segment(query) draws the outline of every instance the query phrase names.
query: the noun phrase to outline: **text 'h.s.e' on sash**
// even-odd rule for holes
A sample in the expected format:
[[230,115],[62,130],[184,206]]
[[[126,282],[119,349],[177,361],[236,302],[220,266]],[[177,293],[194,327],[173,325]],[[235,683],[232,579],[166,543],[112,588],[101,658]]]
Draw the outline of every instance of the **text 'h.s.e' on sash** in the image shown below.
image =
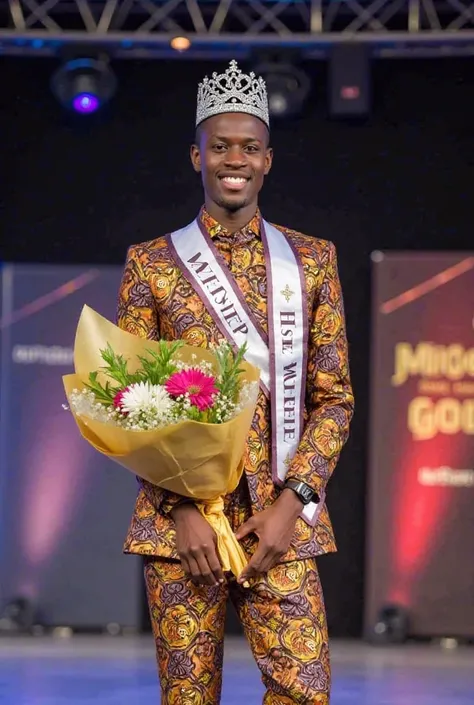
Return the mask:
[[[267,278],[269,336],[262,331],[229,270],[206,231],[202,230],[196,219],[190,225],[169,235],[168,240],[172,252],[183,274],[199,295],[220,331],[231,344],[238,347],[247,342],[246,359],[261,370],[261,388],[270,397],[272,421],[272,472],[275,483],[283,484],[302,435],[306,380],[308,337],[308,320],[305,277],[298,257],[285,235],[275,227],[262,220],[261,233],[265,251]],[[310,524],[316,523],[322,503],[322,497],[319,503],[314,502],[303,508],[302,517]]]

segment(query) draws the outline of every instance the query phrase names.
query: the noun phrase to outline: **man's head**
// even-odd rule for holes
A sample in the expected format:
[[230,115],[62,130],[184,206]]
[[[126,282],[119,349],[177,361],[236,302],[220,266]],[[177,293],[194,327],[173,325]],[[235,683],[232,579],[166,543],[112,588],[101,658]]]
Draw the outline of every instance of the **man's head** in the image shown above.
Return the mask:
[[196,138],[191,150],[191,160],[196,171],[201,173],[206,197],[206,204],[210,202],[229,213],[234,213],[248,206],[256,207],[259,192],[262,187],[264,178],[271,168],[272,151],[269,145],[269,119],[267,94],[264,80],[251,73],[247,75],[242,73],[235,61],[231,61],[225,73],[219,75],[215,72],[211,79],[205,78],[198,88],[196,119]]
[[243,113],[224,113],[209,118],[199,125],[196,131],[196,142],[191,149],[191,159],[195,170],[201,174],[206,197],[219,207],[229,212],[235,212],[247,206],[256,205],[264,179],[270,170],[272,161],[272,151],[269,145],[269,135],[268,128],[259,118]]

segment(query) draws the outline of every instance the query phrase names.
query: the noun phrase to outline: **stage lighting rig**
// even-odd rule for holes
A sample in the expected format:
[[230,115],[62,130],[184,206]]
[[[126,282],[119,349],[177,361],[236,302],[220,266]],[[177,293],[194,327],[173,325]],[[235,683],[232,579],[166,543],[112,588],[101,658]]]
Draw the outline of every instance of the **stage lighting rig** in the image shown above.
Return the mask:
[[107,60],[94,58],[84,57],[80,58],[74,58],[62,64],[54,74],[51,81],[51,90],[61,105],[68,109],[84,115],[94,113],[112,98],[116,90],[117,80]]
[[255,69],[255,73],[263,77],[266,82],[270,115],[274,118],[283,118],[292,117],[299,114],[308,95],[311,87],[310,79],[305,72],[289,62],[272,62],[259,64]]

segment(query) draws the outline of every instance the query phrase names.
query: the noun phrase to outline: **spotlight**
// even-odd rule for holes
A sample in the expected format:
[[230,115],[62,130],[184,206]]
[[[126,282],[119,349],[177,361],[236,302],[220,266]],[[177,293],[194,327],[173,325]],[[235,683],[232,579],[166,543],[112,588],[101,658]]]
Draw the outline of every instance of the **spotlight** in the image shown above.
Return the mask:
[[84,58],[76,58],[62,65],[52,77],[51,86],[53,93],[63,107],[82,114],[90,114],[95,112],[111,98],[115,92],[117,83],[116,78],[107,61],[98,59]]
[[263,76],[266,82],[270,115],[275,118],[283,118],[297,115],[301,110],[310,90],[310,81],[306,73],[289,63],[270,63],[259,65],[255,70],[255,74]]
[[95,112],[99,107],[100,103],[98,98],[93,93],[87,92],[80,92],[74,97],[73,102],[73,107],[76,112],[85,113]]
[[409,618],[406,609],[398,605],[384,605],[379,612],[375,624],[369,637],[372,642],[378,644],[400,644],[405,642],[408,636],[409,628]]
[[177,36],[172,39],[170,43],[171,47],[175,50],[179,52],[183,52],[190,48],[191,44],[190,40],[186,37],[181,36]]

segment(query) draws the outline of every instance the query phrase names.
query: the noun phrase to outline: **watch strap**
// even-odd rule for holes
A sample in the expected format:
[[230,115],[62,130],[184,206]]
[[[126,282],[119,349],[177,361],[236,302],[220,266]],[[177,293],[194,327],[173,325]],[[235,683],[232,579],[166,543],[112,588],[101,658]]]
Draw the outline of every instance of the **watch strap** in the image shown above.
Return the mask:
[[304,505],[306,505],[313,501],[317,501],[318,497],[317,493],[307,484],[301,481],[297,480],[290,479],[285,482],[285,488],[290,489],[295,492]]

